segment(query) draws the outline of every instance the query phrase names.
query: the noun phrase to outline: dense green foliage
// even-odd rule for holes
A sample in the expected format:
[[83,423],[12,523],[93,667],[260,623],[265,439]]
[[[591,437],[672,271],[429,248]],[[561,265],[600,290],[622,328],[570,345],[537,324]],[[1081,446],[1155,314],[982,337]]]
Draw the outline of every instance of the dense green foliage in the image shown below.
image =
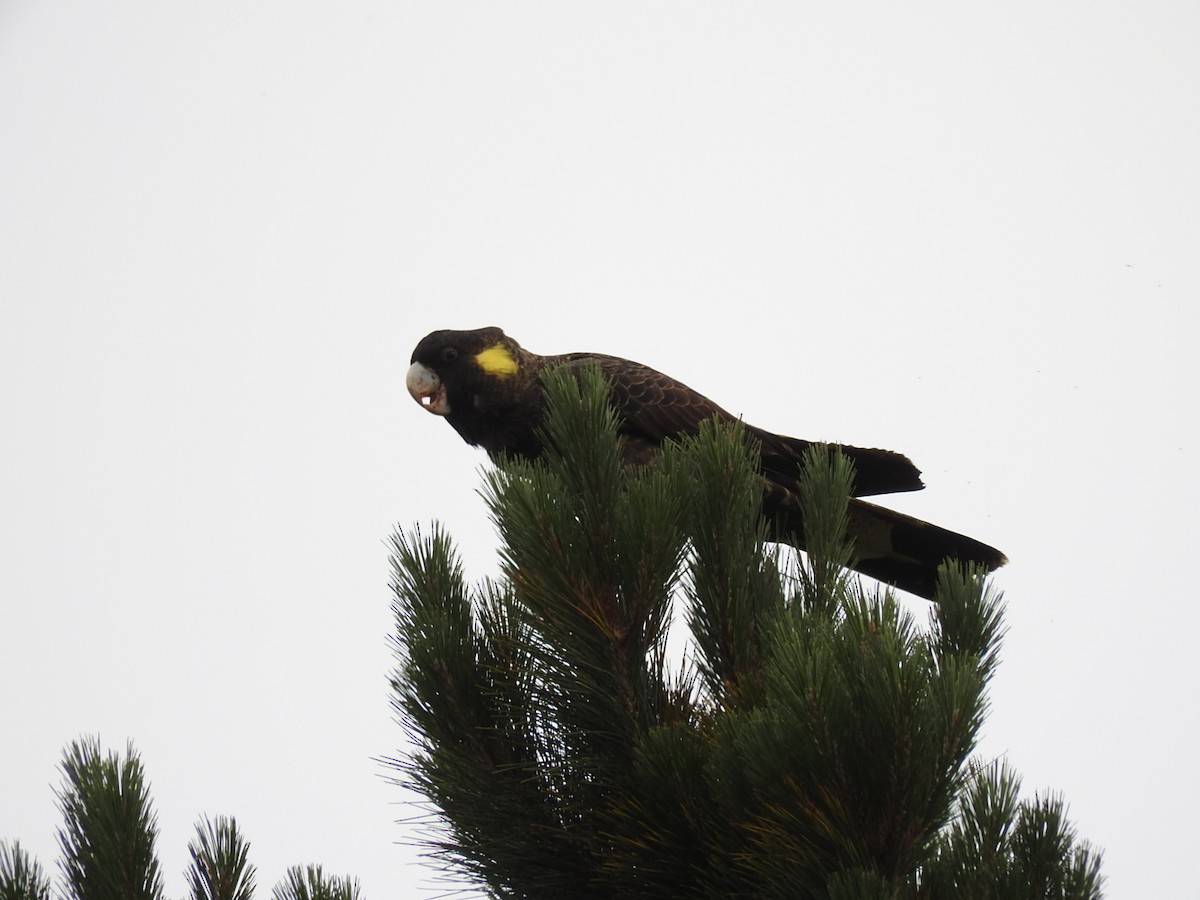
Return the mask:
[[393,559],[399,666],[393,678],[394,703],[413,743],[398,779],[429,798],[439,826],[429,850],[444,866],[467,873],[494,897],[712,897],[783,898],[1100,897],[1099,855],[1075,839],[1057,802],[1018,803],[1012,775],[969,762],[987,708],[986,685],[998,662],[1003,604],[977,571],[946,562],[926,629],[887,591],[870,592],[844,568],[854,550],[843,535],[851,469],[845,459],[815,447],[806,461],[803,490],[807,556],[782,555],[766,542],[753,456],[740,429],[713,427],[669,450],[652,470],[621,467],[617,426],[600,373],[560,374],[548,379],[545,435],[550,449],[536,462],[508,460],[488,474],[484,493],[501,539],[502,579],[471,589],[449,536],[439,527],[394,536]]

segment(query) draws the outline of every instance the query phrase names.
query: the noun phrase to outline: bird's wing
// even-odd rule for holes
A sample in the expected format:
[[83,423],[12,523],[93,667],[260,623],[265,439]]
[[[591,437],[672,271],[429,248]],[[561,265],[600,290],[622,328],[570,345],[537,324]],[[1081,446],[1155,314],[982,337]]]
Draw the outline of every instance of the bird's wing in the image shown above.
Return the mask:
[[625,359],[599,354],[565,354],[561,359],[566,365],[577,366],[592,362],[597,363],[610,383],[612,400],[622,419],[622,431],[625,435],[659,445],[665,440],[696,434],[701,423],[714,417],[729,422],[735,417],[718,405],[690,387],[650,367]]
[[[722,421],[734,421],[733,415],[694,389],[650,367],[625,359],[600,354],[577,353],[560,356],[556,359],[572,367],[597,362],[610,383],[613,401],[622,418],[622,432],[630,443],[626,453],[630,462],[648,462],[664,440],[695,434],[703,421],[714,417]],[[903,455],[892,451],[832,444],[843,451],[856,466],[854,496],[918,490],[923,487],[918,468]],[[746,430],[761,443],[763,475],[769,480],[794,489],[804,450],[811,442],[776,434],[748,425]]]

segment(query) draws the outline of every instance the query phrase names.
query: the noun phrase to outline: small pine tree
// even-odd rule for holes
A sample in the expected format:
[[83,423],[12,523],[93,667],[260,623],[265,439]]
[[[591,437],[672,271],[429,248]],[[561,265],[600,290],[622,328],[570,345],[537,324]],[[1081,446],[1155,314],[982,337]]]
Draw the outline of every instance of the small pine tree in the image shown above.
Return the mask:
[[[65,823],[59,832],[63,878],[62,896],[71,900],[162,900],[162,880],[155,850],[158,829],[140,757],[130,742],[123,757],[113,752],[103,756],[98,738],[84,738],[67,746],[62,763],[64,782],[57,795]],[[204,816],[196,825],[196,836],[189,844],[191,863],[186,874],[190,900],[253,900],[256,872],[249,862],[249,846],[233,818],[221,817],[213,821]],[[0,900],[50,900],[53,891],[39,864],[16,843],[0,842]],[[362,900],[357,880],[325,875],[319,866],[291,868],[272,892],[272,900]]]
[[[1003,770],[968,765],[986,710],[986,685],[996,665],[1003,627],[1001,601],[977,571],[949,562],[943,566],[927,630],[887,592],[868,592],[845,568],[854,550],[845,537],[845,511],[853,472],[845,459],[816,447],[807,458],[802,487],[808,553],[803,563],[768,546],[753,454],[741,429],[714,426],[667,450],[653,469],[626,469],[620,463],[617,423],[599,371],[547,377],[546,451],[538,461],[508,460],[486,475],[485,496],[500,535],[502,579],[471,591],[449,536],[438,526],[393,536],[397,666],[392,696],[414,749],[397,764],[401,781],[429,798],[439,829],[427,846],[439,864],[467,873],[493,897],[597,897],[912,898],[1029,896],[1099,898],[1099,855],[1076,840],[1057,803],[1015,804],[1015,780]],[[691,641],[685,662],[673,664],[666,648],[678,596]]]

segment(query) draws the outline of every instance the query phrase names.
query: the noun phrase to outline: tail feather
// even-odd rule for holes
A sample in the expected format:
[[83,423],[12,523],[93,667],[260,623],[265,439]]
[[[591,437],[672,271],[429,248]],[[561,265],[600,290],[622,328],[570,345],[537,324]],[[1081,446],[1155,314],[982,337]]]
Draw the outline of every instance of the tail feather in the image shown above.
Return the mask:
[[927,599],[932,599],[937,579],[937,568],[947,559],[978,564],[986,571],[993,571],[1008,562],[1005,555],[997,549],[973,538],[865,501],[851,499],[848,511],[848,533],[854,540],[855,560],[852,567],[865,574]]
[[[852,494],[856,497],[921,490],[924,486],[920,476],[922,472],[904,455],[894,451],[837,444],[829,446],[842,452],[855,466],[855,475]],[[747,425],[747,429],[761,444],[763,474],[769,480],[782,485],[795,485],[798,472],[803,463],[803,455],[812,442],[764,431]]]
[[[850,499],[847,512],[847,536],[853,540],[854,557],[850,566],[856,571],[927,599],[933,599],[939,567],[947,558],[977,564],[990,573],[1008,561],[1002,551],[970,537],[862,500]],[[768,486],[766,505],[769,512],[773,514],[780,540],[804,550],[803,524],[794,495],[780,503],[781,495],[777,486]]]

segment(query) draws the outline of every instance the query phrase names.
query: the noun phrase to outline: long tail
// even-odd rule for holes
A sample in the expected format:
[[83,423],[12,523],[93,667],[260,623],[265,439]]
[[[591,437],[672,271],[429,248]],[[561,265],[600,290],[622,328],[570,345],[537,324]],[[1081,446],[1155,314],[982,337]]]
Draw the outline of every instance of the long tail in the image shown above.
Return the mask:
[[933,599],[938,566],[948,558],[979,564],[989,573],[1008,561],[1001,551],[976,539],[868,502],[853,499],[849,502],[847,532],[854,538],[855,558],[853,568],[867,575],[928,599]]
[[[850,499],[847,514],[847,534],[853,540],[854,556],[851,566],[856,571],[927,599],[933,599],[938,566],[948,558],[980,564],[989,573],[1008,561],[1001,551],[970,537],[862,500]],[[778,495],[769,489],[767,505],[772,508],[780,539],[803,550],[803,525],[797,505],[787,502],[780,504]]]

